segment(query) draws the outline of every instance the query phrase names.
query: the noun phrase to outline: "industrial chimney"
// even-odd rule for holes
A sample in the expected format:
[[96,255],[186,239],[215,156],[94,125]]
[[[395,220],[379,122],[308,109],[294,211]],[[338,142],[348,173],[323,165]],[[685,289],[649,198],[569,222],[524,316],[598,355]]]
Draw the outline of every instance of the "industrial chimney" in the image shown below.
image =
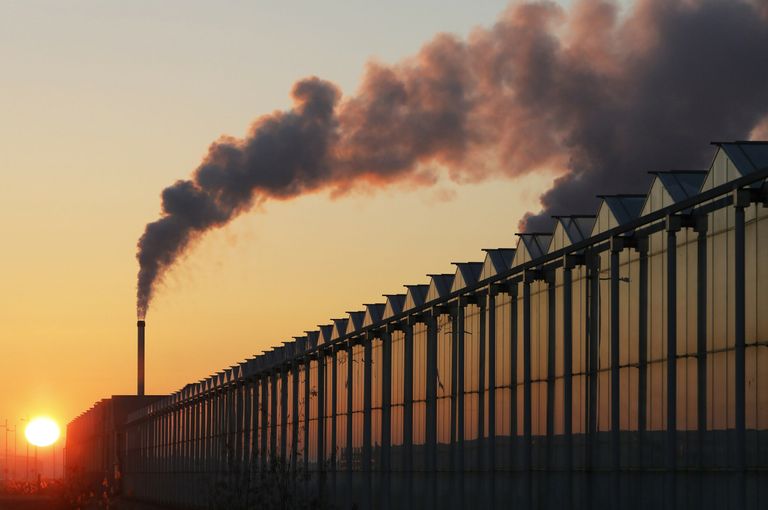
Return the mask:
[[142,397],[145,393],[145,321],[142,320],[137,321],[138,337],[138,367],[137,390],[137,395]]

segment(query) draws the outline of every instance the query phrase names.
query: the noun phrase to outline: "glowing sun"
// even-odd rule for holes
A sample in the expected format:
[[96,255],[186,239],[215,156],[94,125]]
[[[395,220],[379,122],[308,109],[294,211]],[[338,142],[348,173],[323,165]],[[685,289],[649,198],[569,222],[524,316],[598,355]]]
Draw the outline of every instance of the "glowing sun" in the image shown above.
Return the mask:
[[60,435],[60,430],[56,422],[49,418],[45,417],[41,417],[31,420],[25,429],[25,435],[28,441],[33,445],[40,447],[48,446],[56,442]]

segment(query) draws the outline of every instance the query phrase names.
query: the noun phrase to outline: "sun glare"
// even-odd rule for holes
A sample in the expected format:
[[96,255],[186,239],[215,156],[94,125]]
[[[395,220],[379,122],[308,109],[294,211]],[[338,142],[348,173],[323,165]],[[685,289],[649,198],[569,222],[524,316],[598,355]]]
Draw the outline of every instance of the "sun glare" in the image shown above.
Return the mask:
[[60,433],[59,427],[54,420],[46,417],[41,417],[31,420],[25,429],[25,435],[28,441],[33,445],[40,447],[48,446],[56,442],[59,437]]

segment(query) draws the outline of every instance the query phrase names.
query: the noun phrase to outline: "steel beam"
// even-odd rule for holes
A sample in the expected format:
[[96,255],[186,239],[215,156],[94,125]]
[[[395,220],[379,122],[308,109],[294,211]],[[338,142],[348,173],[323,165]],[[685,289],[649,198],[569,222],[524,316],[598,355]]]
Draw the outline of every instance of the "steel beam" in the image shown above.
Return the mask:
[[457,320],[458,338],[457,361],[457,371],[456,375],[457,383],[457,415],[458,419],[457,424],[457,453],[456,466],[459,473],[463,473],[465,469],[465,452],[464,448],[465,430],[465,344],[466,340],[465,309],[466,302],[459,298],[458,303]]
[[564,498],[566,510],[572,508],[573,468],[573,398],[573,293],[573,269],[579,265],[584,265],[584,256],[572,256],[564,257],[563,266],[563,348],[564,388],[563,411],[565,446],[565,468],[568,474],[568,479],[565,487],[566,491]]
[[338,382],[338,349],[334,346],[332,349],[331,361],[332,365],[331,370],[331,421],[330,470],[335,473],[337,469],[337,428]]
[[475,296],[475,300],[479,310],[479,329],[478,348],[479,354],[478,365],[478,412],[476,417],[478,434],[478,464],[477,469],[481,471],[486,470],[485,461],[485,430],[484,423],[485,417],[486,395],[485,379],[486,367],[487,322],[487,312],[488,310],[486,297],[483,293]]
[[510,460],[514,463],[518,457],[518,400],[518,342],[518,284],[515,282],[509,284],[510,296],[510,372],[510,433],[511,437],[510,452]]
[[281,379],[280,398],[280,460],[284,463],[288,463],[288,429],[287,425],[288,417],[288,395],[289,373],[289,368],[286,364],[281,370],[280,375]]
[[271,408],[270,411],[270,462],[275,458],[279,456],[277,444],[278,416],[278,406],[277,389],[279,373],[276,369],[271,376],[270,399]]
[[[600,259],[599,254],[588,254],[588,270],[589,280],[588,291],[589,295],[588,300],[588,337],[587,349],[588,365],[587,369],[588,385],[587,409],[588,413],[587,436],[586,468],[590,475],[594,472],[597,425],[598,403],[597,399],[598,377],[600,318]],[[585,494],[587,502],[586,506],[590,508],[594,505],[594,497],[592,484],[590,480],[587,484]]]
[[304,389],[304,469],[305,473],[308,473],[311,448],[310,447],[310,434],[311,394],[311,383],[310,379],[311,369],[311,359],[308,355],[304,361],[304,370],[305,374]]
[[385,327],[379,333],[382,344],[382,396],[381,401],[382,409],[381,418],[382,422],[381,427],[382,432],[381,445],[381,468],[387,474],[391,469],[391,401],[392,379],[392,348],[391,331],[389,327]]
[[372,459],[372,446],[371,442],[372,434],[372,386],[372,365],[373,361],[372,356],[372,338],[365,338],[363,345],[363,426],[362,471],[366,473],[370,472]]
[[523,285],[523,378],[524,386],[523,393],[524,407],[523,414],[524,450],[523,454],[524,484],[524,508],[533,508],[532,489],[532,374],[531,351],[531,285],[535,278],[527,272]]
[[300,378],[300,366],[298,362],[294,360],[291,367],[292,377],[292,415],[292,429],[291,470],[295,473],[298,469],[298,459],[299,451],[298,447],[300,416],[299,412]]
[[744,508],[746,501],[746,484],[745,480],[746,460],[746,365],[745,356],[746,340],[745,325],[746,321],[745,260],[745,209],[751,203],[750,190],[742,189],[734,191],[734,306],[735,362],[734,376],[736,445],[734,458],[737,475],[737,489],[734,502],[736,508]]
[[407,473],[411,473],[413,469],[413,342],[413,323],[410,319],[403,322],[404,336],[404,417],[403,424],[404,434],[403,439],[405,452],[403,469]]
[[[554,270],[545,272],[544,279],[547,286],[547,374],[546,425],[546,470],[554,470],[553,453],[553,443],[555,435],[554,425],[555,407],[555,381],[556,359],[556,282]],[[545,494],[549,496],[548,490]]]
[[488,468],[492,473],[496,467],[496,454],[495,449],[496,429],[495,425],[496,415],[496,335],[496,299],[497,293],[494,289],[488,288],[488,301],[486,310],[488,329],[487,327],[488,349],[488,439],[487,443],[488,453]]
[[459,417],[457,410],[458,408],[458,376],[457,378],[459,359],[459,327],[458,316],[462,309],[457,299],[455,306],[451,307],[451,313],[450,317],[451,323],[451,384],[450,433],[451,447],[450,466],[451,472],[457,471],[458,467],[459,444],[457,434],[457,424]]
[[425,438],[427,458],[425,463],[428,471],[432,472],[436,469],[437,431],[437,326],[437,315],[434,313],[423,314],[423,317],[427,330],[426,361],[426,411]]
[[317,470],[322,473],[325,468],[325,367],[326,353],[322,350],[318,350],[317,367],[317,431],[316,435],[317,439]]
[[677,467],[677,321],[677,246],[676,233],[678,229],[672,223],[671,217],[667,226],[667,330],[667,425],[666,464],[668,476],[668,484],[666,498],[667,508],[672,509],[676,507],[677,489],[676,471]]
[[696,306],[697,356],[697,412],[698,448],[698,461],[701,468],[703,459],[704,436],[707,428],[707,268],[708,264],[707,249],[707,216],[701,216],[701,222],[697,230],[697,282],[696,286],[697,302]]
[[612,506],[618,509],[620,505],[620,476],[621,462],[620,423],[620,323],[619,307],[620,303],[619,289],[620,265],[620,253],[624,246],[622,238],[613,238],[610,255],[610,357],[611,371],[610,375],[611,415],[611,451],[612,483]]
[[350,339],[346,346],[347,352],[347,410],[346,433],[346,454],[347,470],[350,476],[352,472],[353,456],[353,390],[354,386],[353,355],[353,343]]

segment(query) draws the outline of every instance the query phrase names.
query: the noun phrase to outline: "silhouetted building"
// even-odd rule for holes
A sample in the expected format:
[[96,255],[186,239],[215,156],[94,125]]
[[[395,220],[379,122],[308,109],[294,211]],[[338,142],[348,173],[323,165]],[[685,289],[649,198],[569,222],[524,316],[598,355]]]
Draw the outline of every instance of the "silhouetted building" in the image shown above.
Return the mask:
[[318,491],[344,508],[543,508],[758,508],[768,502],[768,219],[765,181],[768,176],[768,143],[719,143],[710,170],[658,172],[647,195],[606,195],[594,216],[558,216],[553,232],[519,234],[516,248],[486,250],[483,262],[458,263],[454,274],[431,275],[428,284],[406,286],[406,291],[348,315],[211,376],[130,414],[126,426],[124,488],[140,499],[204,509],[223,481],[242,489],[280,457],[293,470],[314,474],[304,490]]
[[160,396],[137,396],[127,395],[102,399],[67,425],[65,453],[65,477],[83,484],[87,487],[100,487],[105,478],[111,487],[118,487],[125,455],[125,425],[128,414],[159,400]]

